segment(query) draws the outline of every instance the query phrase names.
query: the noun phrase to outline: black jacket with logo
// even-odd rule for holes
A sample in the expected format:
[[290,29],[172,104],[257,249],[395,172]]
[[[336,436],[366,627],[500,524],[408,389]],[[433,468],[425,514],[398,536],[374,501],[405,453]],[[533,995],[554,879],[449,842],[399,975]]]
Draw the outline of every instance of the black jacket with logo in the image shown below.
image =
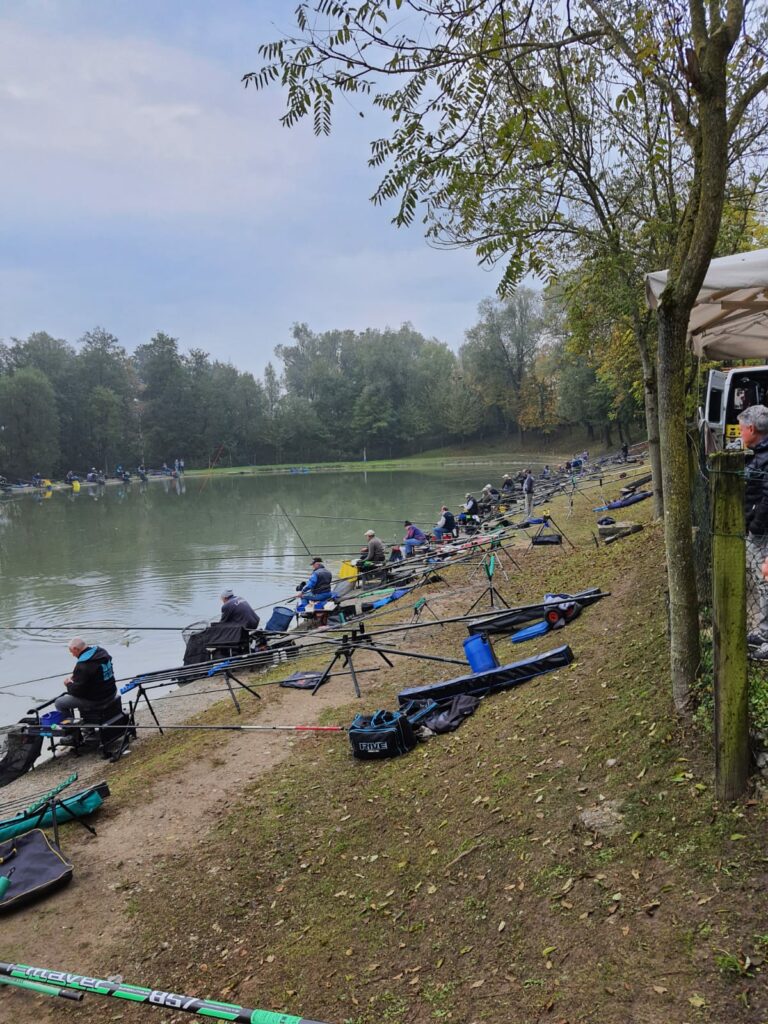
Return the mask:
[[70,695],[89,701],[106,701],[117,694],[111,655],[104,649],[97,646],[92,646],[83,651],[78,658],[72,676],[72,681],[67,687],[67,691]]

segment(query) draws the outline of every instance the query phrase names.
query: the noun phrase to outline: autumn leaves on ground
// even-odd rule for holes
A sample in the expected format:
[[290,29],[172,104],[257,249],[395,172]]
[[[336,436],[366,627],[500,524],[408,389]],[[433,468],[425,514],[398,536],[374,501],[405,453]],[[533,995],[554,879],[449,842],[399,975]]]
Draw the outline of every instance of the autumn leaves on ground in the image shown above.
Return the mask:
[[[511,604],[540,598],[543,593],[599,585],[612,593],[560,633],[514,648],[502,637],[496,650],[503,662],[568,642],[577,658],[572,666],[486,700],[458,732],[430,740],[405,757],[384,763],[356,763],[345,741],[328,736],[304,738],[232,788],[225,801],[208,800],[168,844],[148,837],[141,871],[116,871],[111,881],[120,925],[89,936],[89,895],[84,885],[76,929],[64,932],[52,897],[39,914],[38,948],[48,948],[48,966],[123,977],[126,981],[336,1022],[640,1022],[756,1022],[768,1020],[766,802],[757,789],[735,807],[719,807],[713,797],[711,737],[704,728],[681,729],[671,714],[665,650],[663,545],[648,502],[630,510],[646,529],[609,547],[595,548],[591,495],[577,495],[571,517],[563,500],[551,511],[578,548],[520,550],[494,581]],[[183,738],[182,756],[171,757],[163,741],[142,744],[114,774],[116,795],[97,824],[105,835],[126,828],[148,791],[184,794],[186,763],[238,778],[238,758],[225,762],[235,740],[222,733],[215,745]],[[356,710],[395,706],[398,689],[452,675],[450,667],[398,658],[394,668],[363,677],[364,699],[355,703],[347,680],[333,679],[339,705],[326,707],[320,719],[348,724]],[[76,1008],[57,1006],[51,1020],[182,1021],[186,1015],[91,998]],[[409,648],[456,657],[466,632],[458,624],[408,635]],[[478,575],[468,589],[466,566],[445,573],[451,592],[436,605],[441,615],[463,613],[483,586]],[[19,1023],[51,1015],[50,1002],[13,993],[12,1009]],[[96,843],[69,828],[64,839],[78,869]],[[608,807],[613,828],[590,830],[579,817],[584,810]],[[3,959],[25,959],[8,918],[2,926]],[[247,716],[269,713],[250,704]]]

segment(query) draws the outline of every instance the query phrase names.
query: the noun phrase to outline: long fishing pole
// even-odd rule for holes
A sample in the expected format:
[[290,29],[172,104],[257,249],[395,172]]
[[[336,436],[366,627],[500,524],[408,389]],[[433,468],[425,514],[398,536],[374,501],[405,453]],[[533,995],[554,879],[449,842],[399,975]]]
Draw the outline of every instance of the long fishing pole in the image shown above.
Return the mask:
[[[348,731],[347,727],[340,726],[288,725],[203,725],[170,724],[162,723],[162,730],[191,731],[217,731],[262,732],[283,731],[298,732],[339,733]],[[127,726],[123,724],[111,725],[99,725],[77,721],[77,728],[84,729],[108,729],[124,731],[128,729],[150,730],[157,731],[158,726],[146,724]],[[58,732],[67,733],[69,727],[56,725],[51,727],[51,732]]]
[[125,984],[63,971],[18,964],[0,962],[0,976],[27,982],[47,984],[83,994],[92,994],[194,1014],[204,1018],[229,1021],[235,1024],[323,1024],[301,1017],[267,1010],[251,1009],[236,1004],[200,999],[196,997]]
[[294,531],[299,539],[307,554],[311,557],[311,552],[291,518],[280,503],[278,501],[277,506],[288,521]]
[[0,975],[0,985],[5,985],[11,987],[15,987],[40,994],[57,997],[79,1002],[84,998],[84,993],[58,987],[44,983],[11,978]]

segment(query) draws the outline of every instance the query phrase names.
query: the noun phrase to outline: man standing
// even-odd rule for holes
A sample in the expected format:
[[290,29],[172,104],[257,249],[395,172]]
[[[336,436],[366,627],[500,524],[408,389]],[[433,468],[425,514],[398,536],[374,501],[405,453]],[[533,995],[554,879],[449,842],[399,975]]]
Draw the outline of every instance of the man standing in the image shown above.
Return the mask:
[[220,622],[243,626],[247,629],[258,629],[260,618],[244,598],[236,596],[230,588],[221,593],[222,608]]
[[747,581],[747,612],[748,642],[750,646],[759,648],[752,655],[762,660],[768,660],[768,581],[763,577],[762,568],[768,556],[768,408],[755,404],[738,415],[740,433],[743,444],[754,452],[745,472],[745,513]]
[[82,717],[86,719],[89,711],[102,706],[109,700],[116,697],[117,693],[111,657],[105,649],[97,646],[89,646],[81,637],[74,637],[68,645],[69,652],[77,660],[71,676],[64,681],[67,692],[54,700],[56,709],[68,714],[78,709]]
[[525,472],[525,477],[523,481],[522,488],[525,500],[525,510],[526,518],[532,518],[534,509],[534,478],[529,467]]

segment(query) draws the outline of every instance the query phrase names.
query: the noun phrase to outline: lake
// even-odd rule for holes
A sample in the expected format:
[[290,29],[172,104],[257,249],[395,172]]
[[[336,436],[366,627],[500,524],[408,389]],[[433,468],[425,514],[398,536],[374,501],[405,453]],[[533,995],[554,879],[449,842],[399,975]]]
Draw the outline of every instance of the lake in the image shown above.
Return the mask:
[[181,664],[184,650],[180,629],[195,621],[219,618],[220,592],[228,586],[251,602],[265,623],[274,604],[282,603],[311,572],[302,539],[313,554],[328,555],[328,568],[337,570],[346,552],[355,558],[369,526],[387,543],[402,539],[405,517],[427,529],[437,521],[442,502],[456,511],[468,490],[477,494],[486,482],[500,483],[502,472],[516,472],[524,463],[506,459],[493,466],[448,466],[422,471],[312,473],[268,476],[211,476],[83,488],[78,496],[68,492],[13,497],[0,502],[0,725],[16,721],[29,707],[62,691],[62,681],[74,664],[65,645],[74,634],[110,650],[118,678]]

